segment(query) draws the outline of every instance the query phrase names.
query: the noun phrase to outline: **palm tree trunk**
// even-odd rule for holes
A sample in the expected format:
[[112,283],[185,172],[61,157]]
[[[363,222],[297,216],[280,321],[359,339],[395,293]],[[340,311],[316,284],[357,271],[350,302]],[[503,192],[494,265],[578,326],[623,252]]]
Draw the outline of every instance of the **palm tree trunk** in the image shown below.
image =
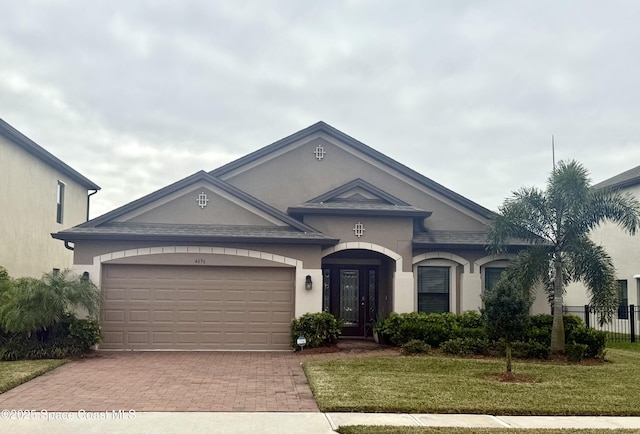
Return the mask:
[[563,287],[562,262],[560,252],[557,252],[554,262],[555,275],[554,278],[554,290],[553,313],[553,321],[551,335],[551,354],[564,354],[565,350],[565,340],[563,318]]

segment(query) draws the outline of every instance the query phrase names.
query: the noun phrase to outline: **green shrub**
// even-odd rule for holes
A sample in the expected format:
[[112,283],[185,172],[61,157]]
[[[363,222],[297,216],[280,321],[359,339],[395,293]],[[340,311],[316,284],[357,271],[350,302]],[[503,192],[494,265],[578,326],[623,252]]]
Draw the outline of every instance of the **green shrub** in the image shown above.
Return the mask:
[[91,319],[78,319],[74,317],[71,317],[68,328],[69,347],[76,349],[81,353],[85,353],[101,341],[101,328],[97,320]]
[[403,354],[408,355],[425,354],[429,352],[431,348],[431,346],[423,341],[417,339],[413,339],[403,344],[401,348],[402,348]]
[[588,328],[583,326],[573,330],[567,341],[586,345],[587,349],[585,350],[584,357],[589,358],[600,358],[604,352],[605,348],[606,336],[606,332]]
[[457,316],[457,321],[459,325],[462,329],[476,329],[484,327],[484,321],[482,316],[480,312],[474,311],[467,311]]
[[303,336],[306,338],[306,348],[313,348],[328,345],[337,342],[341,332],[342,324],[334,316],[327,312],[322,312],[318,313],[308,313],[303,315],[299,318],[292,320],[291,327],[290,341],[291,347],[297,350],[299,349],[296,341],[298,337]]
[[489,353],[489,347],[490,345],[488,339],[484,338],[466,337],[468,338],[457,338],[446,341],[440,347],[442,351],[449,354],[462,356],[477,355],[485,355]]
[[29,334],[24,332],[16,333],[0,332],[0,360],[14,360],[35,359],[76,357],[81,356],[91,349],[91,347],[100,341],[101,330],[97,321],[90,319],[78,319],[72,315],[65,315],[62,320],[48,329]]
[[487,340],[488,338],[487,332],[482,314],[476,311],[467,311],[462,314],[457,316],[457,322],[459,327],[455,330],[456,334],[455,337],[462,338],[473,338],[481,340]]
[[512,351],[513,357],[517,358],[526,359],[547,359],[549,355],[550,351],[550,347],[535,341],[516,341],[512,343]]
[[565,333],[565,341],[570,343],[570,337],[574,330],[586,327],[585,326],[581,318],[573,314],[564,314],[563,317],[563,321]]
[[457,321],[457,315],[450,313],[428,314],[421,312],[402,313],[401,314],[393,313],[383,321],[380,330],[385,337],[394,345],[400,346],[414,339],[424,341],[432,347],[437,347],[442,343],[459,335],[459,331],[460,327]]
[[565,348],[567,359],[572,362],[578,362],[582,361],[589,346],[585,344],[573,343],[565,344]]

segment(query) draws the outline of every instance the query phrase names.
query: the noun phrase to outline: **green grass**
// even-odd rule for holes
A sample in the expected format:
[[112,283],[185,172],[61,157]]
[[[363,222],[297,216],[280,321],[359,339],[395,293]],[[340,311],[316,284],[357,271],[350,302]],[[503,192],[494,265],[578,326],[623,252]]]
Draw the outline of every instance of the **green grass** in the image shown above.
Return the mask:
[[375,426],[342,426],[337,431],[342,434],[477,434],[571,434],[599,434],[622,433],[637,433],[637,430],[623,429],[609,430],[611,429],[525,429],[503,428],[462,428],[440,427]]
[[34,378],[58,367],[68,361],[63,359],[61,360],[28,360],[22,361],[0,362],[0,394]]
[[511,415],[640,415],[640,353],[609,348],[606,362],[594,365],[563,364],[548,362],[514,362],[514,373],[531,378],[532,382],[499,382],[493,377],[504,371],[505,364],[503,359],[482,359],[456,358],[437,355],[410,357],[368,357],[327,361],[307,361],[304,368],[321,411],[399,412],[420,413],[461,413]]
[[608,349],[621,349],[631,351],[640,352],[640,342],[630,343],[632,342],[607,342],[606,347]]

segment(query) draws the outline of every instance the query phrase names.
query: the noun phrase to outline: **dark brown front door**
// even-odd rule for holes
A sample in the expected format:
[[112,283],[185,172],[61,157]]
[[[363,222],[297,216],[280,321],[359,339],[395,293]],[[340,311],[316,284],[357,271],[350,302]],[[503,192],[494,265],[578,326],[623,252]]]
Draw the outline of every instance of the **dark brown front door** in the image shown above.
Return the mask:
[[348,265],[331,265],[323,269],[325,296],[325,309],[343,322],[343,335],[364,337],[371,334],[371,325],[375,318],[377,310],[377,294],[378,266]]

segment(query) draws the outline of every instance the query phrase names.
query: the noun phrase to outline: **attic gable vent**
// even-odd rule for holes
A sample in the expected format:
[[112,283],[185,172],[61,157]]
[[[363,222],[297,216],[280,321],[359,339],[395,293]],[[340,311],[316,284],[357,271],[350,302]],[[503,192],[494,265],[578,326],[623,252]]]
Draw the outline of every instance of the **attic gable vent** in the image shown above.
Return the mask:
[[323,159],[326,153],[324,147],[320,144],[319,143],[315,149],[314,154],[315,156],[319,161]]
[[201,209],[204,209],[207,205],[209,201],[209,200],[205,192],[201,192],[198,196],[198,198],[196,201],[198,205],[199,205]]

